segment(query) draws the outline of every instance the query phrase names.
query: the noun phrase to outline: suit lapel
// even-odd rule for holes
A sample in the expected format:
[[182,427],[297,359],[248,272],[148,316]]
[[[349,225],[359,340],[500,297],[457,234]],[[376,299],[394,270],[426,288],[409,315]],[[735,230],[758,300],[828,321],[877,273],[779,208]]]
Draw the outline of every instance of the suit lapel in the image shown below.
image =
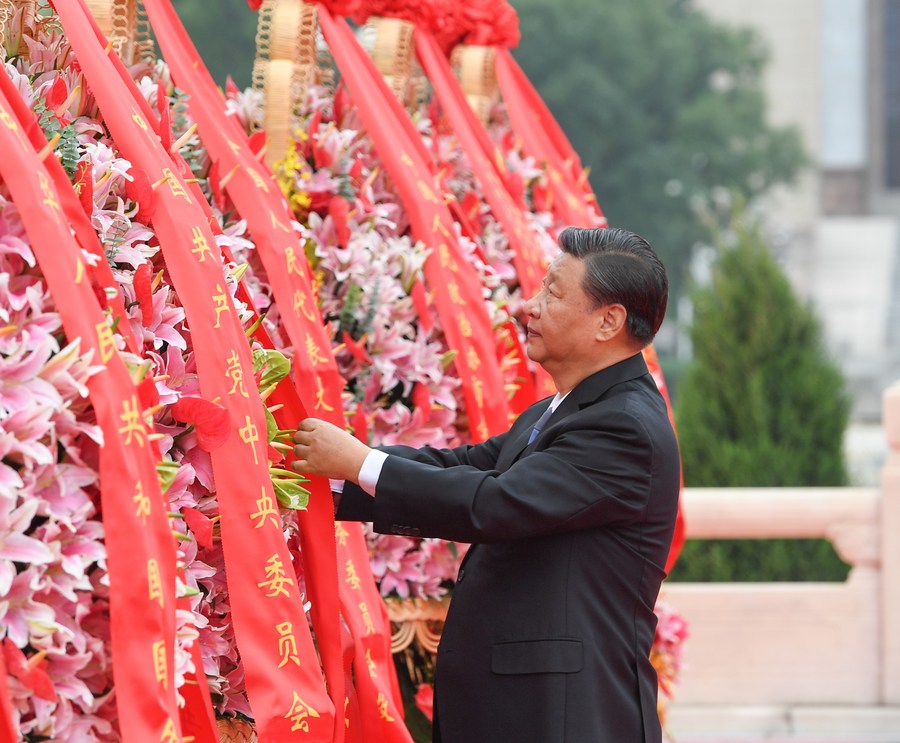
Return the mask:
[[[507,470],[521,455],[529,446],[528,441],[532,428],[550,404],[552,397],[535,404],[521,415],[514,425],[517,430],[514,435],[510,436],[499,454],[496,464],[496,469],[502,472]],[[556,417],[559,410],[556,410],[544,426],[545,428]]]
[[582,381],[565,398],[543,426],[542,432],[530,445],[528,441],[531,430],[552,400],[548,398],[534,405],[524,412],[516,422],[506,443],[498,456],[496,467],[498,471],[504,472],[522,456],[530,452],[548,428],[569,415],[597,401],[612,387],[619,383],[640,377],[648,373],[642,354],[638,354],[594,374]]

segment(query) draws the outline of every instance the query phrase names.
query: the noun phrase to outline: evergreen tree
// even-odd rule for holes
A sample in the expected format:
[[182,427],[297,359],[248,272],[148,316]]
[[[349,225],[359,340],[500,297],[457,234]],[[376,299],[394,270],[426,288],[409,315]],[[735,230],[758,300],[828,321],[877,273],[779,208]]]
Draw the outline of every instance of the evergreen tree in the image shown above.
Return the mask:
[[[825,352],[820,325],[812,310],[799,301],[789,282],[770,253],[759,225],[738,215],[728,239],[721,239],[710,285],[694,290],[694,318],[690,333],[695,355],[679,391],[675,406],[686,486],[729,487],[754,486],[780,487],[841,486],[848,482],[841,444],[850,413],[842,375]],[[690,544],[672,575],[675,580],[730,580],[739,577],[759,580],[842,579],[847,571],[826,542],[702,542]]]

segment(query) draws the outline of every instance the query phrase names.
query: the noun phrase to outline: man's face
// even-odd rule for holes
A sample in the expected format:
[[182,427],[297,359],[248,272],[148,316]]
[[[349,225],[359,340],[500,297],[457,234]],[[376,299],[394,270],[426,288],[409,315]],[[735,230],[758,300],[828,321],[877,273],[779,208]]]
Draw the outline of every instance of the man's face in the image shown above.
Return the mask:
[[586,270],[583,260],[561,252],[550,264],[540,292],[526,303],[527,327],[526,350],[529,358],[540,364],[554,377],[562,370],[569,368],[578,369],[595,357],[599,310],[581,287]]

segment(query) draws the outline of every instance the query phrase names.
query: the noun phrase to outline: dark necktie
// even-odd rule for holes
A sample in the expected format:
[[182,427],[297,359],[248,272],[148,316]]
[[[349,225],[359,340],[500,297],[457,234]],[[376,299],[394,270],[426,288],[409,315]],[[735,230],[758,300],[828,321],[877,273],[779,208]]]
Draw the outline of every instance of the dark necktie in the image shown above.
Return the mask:
[[552,414],[554,412],[552,406],[548,406],[548,407],[536,423],[531,432],[528,442],[529,446],[534,441],[541,431],[549,418]]

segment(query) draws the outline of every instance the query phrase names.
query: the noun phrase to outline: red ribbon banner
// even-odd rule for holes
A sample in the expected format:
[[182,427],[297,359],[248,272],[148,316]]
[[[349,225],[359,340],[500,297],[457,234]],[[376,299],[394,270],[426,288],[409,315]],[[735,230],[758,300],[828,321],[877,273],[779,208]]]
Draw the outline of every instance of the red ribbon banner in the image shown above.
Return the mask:
[[[606,222],[584,176],[576,155],[556,122],[513,58],[509,50],[504,48],[496,48],[495,69],[502,96],[514,130],[522,139],[527,152],[546,165],[553,196],[553,210],[561,221],[568,225],[587,227],[603,227]],[[581,178],[580,186],[576,181]]]
[[117,350],[111,328],[90,286],[86,264],[65,217],[59,192],[18,122],[4,90],[0,95],[0,142],[5,156],[0,159],[0,173],[12,193],[69,339],[80,339],[83,350],[92,350],[101,371],[88,380],[89,395],[104,436],[104,445],[100,449],[100,487],[110,583],[110,606],[113,667],[120,727],[130,740],[152,743],[181,741],[181,733],[174,681],[175,595],[175,547],[158,478],[153,450],[135,386]]
[[[188,105],[204,143],[220,173],[233,173],[225,188],[241,215],[245,217],[268,276],[276,304],[293,310],[280,313],[289,339],[298,352],[293,360],[298,393],[312,413],[342,427],[345,423],[341,403],[342,384],[318,309],[314,303],[309,268],[297,235],[289,226],[289,215],[280,190],[252,152],[247,137],[234,120],[225,115],[225,104],[168,0],[146,0],[147,13],[176,82],[189,94]],[[390,651],[390,628],[375,608],[381,603],[367,559],[365,542],[359,525],[347,525],[346,536],[337,545],[338,563],[344,567],[351,558],[347,550],[361,550],[366,559],[357,565],[355,575],[366,601],[344,599],[344,582],[340,585],[343,610],[351,628],[362,627],[365,631],[356,633],[357,673],[364,735],[367,740],[409,740],[402,722],[402,703],[393,696],[390,681],[394,672]],[[319,648],[328,675],[330,650],[337,666],[328,677],[334,703],[343,702],[342,686],[331,681],[341,669],[337,578],[333,515],[327,481],[314,477],[309,511],[299,516],[304,538],[303,560],[307,571],[315,576],[310,585]],[[344,732],[344,720],[338,720],[334,740],[340,740]],[[301,403],[299,418],[307,415]],[[334,607],[323,616],[323,607]]]
[[425,264],[425,273],[448,343],[457,353],[455,363],[463,385],[472,440],[479,441],[508,429],[508,406],[502,377],[496,355],[492,328],[482,296],[481,282],[474,269],[461,254],[450,212],[441,199],[428,163],[427,154],[419,136],[410,134],[414,127],[366,53],[360,46],[343,18],[334,18],[324,5],[317,4],[323,34],[364,124],[407,209],[414,236],[433,249]]
[[331,741],[334,728],[334,706],[327,696],[281,527],[267,464],[264,407],[255,386],[248,344],[228,291],[220,254],[202,208],[177,172],[178,167],[162,146],[135,93],[104,50],[105,42],[83,5],[59,1],[55,7],[80,65],[122,153],[157,185],[152,220],[172,282],[185,310],[192,337],[201,390],[206,399],[217,401],[228,409],[231,421],[230,436],[212,455],[221,519],[220,525],[235,632],[244,667],[246,685],[260,741],[284,740],[301,731],[307,740]]

